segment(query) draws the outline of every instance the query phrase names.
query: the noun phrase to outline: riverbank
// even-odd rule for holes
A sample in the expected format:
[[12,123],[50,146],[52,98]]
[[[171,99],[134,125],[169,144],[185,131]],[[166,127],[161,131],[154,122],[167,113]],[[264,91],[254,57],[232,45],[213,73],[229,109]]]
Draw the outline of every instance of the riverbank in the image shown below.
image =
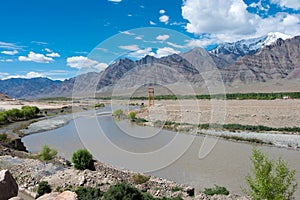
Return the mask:
[[161,178],[150,176],[148,180],[138,185],[133,178],[136,173],[125,170],[120,170],[106,164],[97,161],[94,163],[95,169],[94,171],[88,170],[76,170],[66,165],[64,159],[57,159],[53,162],[42,162],[38,160],[16,157],[14,157],[7,155],[0,157],[0,169],[9,169],[17,181],[21,192],[36,197],[36,190],[39,182],[43,181],[47,181],[53,190],[58,192],[68,190],[73,190],[80,186],[89,187],[96,187],[100,189],[100,191],[107,191],[109,187],[118,183],[125,182],[135,187],[144,192],[146,192],[158,198],[167,197],[175,197],[180,196],[184,199],[190,200],[191,199],[240,200],[246,200],[247,198],[232,194],[226,196],[224,195],[220,195],[208,196],[200,192],[195,192],[194,188],[189,186],[183,185]]

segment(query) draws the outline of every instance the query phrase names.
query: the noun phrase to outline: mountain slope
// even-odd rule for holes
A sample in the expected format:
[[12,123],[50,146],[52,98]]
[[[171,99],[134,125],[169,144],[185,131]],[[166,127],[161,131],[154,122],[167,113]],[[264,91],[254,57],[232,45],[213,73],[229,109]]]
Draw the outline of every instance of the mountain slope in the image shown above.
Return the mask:
[[[293,37],[295,38],[285,40],[279,39],[276,42],[269,46],[264,47],[262,50],[253,55],[249,55],[242,57],[238,58],[236,62],[229,66],[225,67],[222,72],[224,81],[229,84],[236,82],[245,83],[247,84],[255,82],[265,82],[269,80],[275,80],[291,78],[291,74],[293,74],[296,70],[298,73],[300,66],[300,36]],[[294,78],[300,78],[295,76]]]

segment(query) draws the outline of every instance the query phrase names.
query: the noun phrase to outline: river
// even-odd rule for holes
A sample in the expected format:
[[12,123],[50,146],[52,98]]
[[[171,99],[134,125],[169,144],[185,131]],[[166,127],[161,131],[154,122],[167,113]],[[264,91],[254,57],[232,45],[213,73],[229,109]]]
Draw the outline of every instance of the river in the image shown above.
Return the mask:
[[[236,142],[220,139],[209,154],[203,159],[198,158],[199,150],[204,140],[204,136],[195,136],[187,134],[179,134],[175,132],[151,127],[144,127],[138,126],[127,121],[114,121],[111,116],[107,115],[99,116],[88,115],[79,117],[62,127],[52,130],[26,136],[22,140],[29,151],[34,152],[39,152],[45,143],[58,150],[60,156],[70,159],[73,152],[81,148],[86,148],[90,150],[95,158],[99,160],[120,168],[124,168],[136,171],[146,172],[152,175],[169,179],[181,183],[191,185],[201,190],[207,187],[213,187],[215,184],[224,186],[234,193],[243,194],[240,188],[245,186],[245,177],[250,171],[250,157],[254,146],[257,146],[273,158],[277,159],[281,157],[288,162],[290,167],[297,170],[296,177],[297,181],[300,182],[300,152],[295,150],[270,146]],[[300,200],[300,192],[298,188],[296,195]]]

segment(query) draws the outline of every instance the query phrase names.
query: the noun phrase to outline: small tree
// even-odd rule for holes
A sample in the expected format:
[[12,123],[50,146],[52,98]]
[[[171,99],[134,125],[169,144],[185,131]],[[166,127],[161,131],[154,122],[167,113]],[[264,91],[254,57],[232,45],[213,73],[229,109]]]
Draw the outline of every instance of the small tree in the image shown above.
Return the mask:
[[73,153],[72,157],[72,161],[73,163],[75,168],[81,170],[88,169],[92,169],[93,165],[93,157],[91,153],[88,150],[84,149],[79,149],[79,150]]
[[51,149],[48,145],[44,145],[40,154],[40,159],[44,161],[52,160],[57,154],[57,150],[53,149]]
[[296,170],[290,170],[286,162],[285,162],[280,158],[276,163],[274,160],[270,160],[267,155],[263,154],[260,150],[254,148],[251,160],[253,165],[252,172],[255,177],[249,176],[251,175],[246,176],[246,180],[249,190],[244,191],[255,200],[259,200],[263,199],[268,200],[287,200],[294,199],[293,195],[294,195],[297,187],[297,183],[295,181],[295,176]]

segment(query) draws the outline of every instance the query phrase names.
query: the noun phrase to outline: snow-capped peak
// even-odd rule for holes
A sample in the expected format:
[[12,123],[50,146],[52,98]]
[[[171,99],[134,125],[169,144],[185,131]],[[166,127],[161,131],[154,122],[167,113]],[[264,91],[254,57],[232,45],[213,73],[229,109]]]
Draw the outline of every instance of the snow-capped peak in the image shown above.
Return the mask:
[[245,39],[230,43],[224,43],[217,46],[216,48],[211,50],[210,52],[214,54],[233,54],[237,56],[235,57],[243,56],[248,54],[252,54],[264,47],[272,44],[278,40],[280,38],[284,40],[294,37],[292,36],[277,32],[272,32],[262,37],[247,39]]
[[268,33],[266,40],[264,42],[263,46],[267,46],[272,44],[278,40],[280,38],[284,40],[292,38],[292,36],[291,35],[287,35],[279,32],[270,32],[272,33]]

